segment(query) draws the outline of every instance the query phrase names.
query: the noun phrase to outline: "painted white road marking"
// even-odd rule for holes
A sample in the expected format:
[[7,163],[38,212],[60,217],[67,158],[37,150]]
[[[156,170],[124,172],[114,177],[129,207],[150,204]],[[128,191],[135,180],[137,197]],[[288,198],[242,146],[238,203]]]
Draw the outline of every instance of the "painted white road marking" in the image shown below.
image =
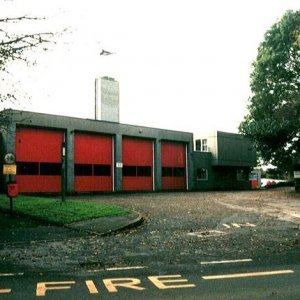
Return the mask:
[[88,270],[87,272],[92,273],[108,271],[118,271],[127,270],[144,269],[149,267],[146,266],[133,266],[129,267],[114,267],[103,269]]
[[0,294],[6,294],[11,292],[11,289],[0,289]]
[[0,273],[0,277],[15,276],[21,276],[25,274],[23,273]]
[[107,268],[106,271],[113,271],[128,270],[141,269],[148,268],[145,266],[133,266],[131,267],[119,267]]
[[254,260],[250,259],[240,259],[236,260],[228,260],[216,261],[212,261],[200,262],[201,265],[218,264],[236,263],[247,262],[251,262]]
[[256,227],[256,225],[248,222],[244,223],[229,223],[231,224],[223,223],[222,225],[227,228],[229,229],[235,227],[235,228],[248,227]]
[[202,276],[203,279],[208,280],[228,279],[239,278],[251,277],[266,276],[279,275],[295,273],[294,272],[293,270],[279,270],[277,271],[258,272],[248,273],[242,273],[232,274],[216,275],[206,276]]

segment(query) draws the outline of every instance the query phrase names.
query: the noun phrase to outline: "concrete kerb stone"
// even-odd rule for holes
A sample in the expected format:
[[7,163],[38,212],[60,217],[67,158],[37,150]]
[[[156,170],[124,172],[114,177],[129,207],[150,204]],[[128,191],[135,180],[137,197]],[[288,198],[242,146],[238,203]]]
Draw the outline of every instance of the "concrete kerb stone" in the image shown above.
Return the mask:
[[89,233],[101,236],[105,236],[137,227],[141,225],[145,219],[140,213],[133,211],[128,215],[122,216],[102,217],[95,219],[77,222],[70,224],[63,225],[66,228]]

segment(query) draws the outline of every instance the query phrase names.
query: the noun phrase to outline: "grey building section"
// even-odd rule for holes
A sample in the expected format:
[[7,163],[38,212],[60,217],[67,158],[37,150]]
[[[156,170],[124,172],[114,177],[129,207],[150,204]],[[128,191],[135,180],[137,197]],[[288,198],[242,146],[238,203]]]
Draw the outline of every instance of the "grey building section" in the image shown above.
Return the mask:
[[118,167],[118,165],[117,164],[122,162],[122,134],[119,133],[115,135],[114,142],[114,172],[115,176],[114,181],[114,191],[121,191],[122,189],[122,168]]
[[[5,153],[15,153],[15,142],[16,144],[15,138],[16,128],[16,124],[12,122],[10,122],[9,124],[8,122],[6,129],[4,127],[0,128],[0,157],[2,158],[0,163],[1,169],[1,175],[2,173],[2,166],[3,160]],[[4,177],[6,176],[0,176],[0,190],[1,192],[1,187],[3,187],[8,180],[9,179]],[[6,120],[10,119],[10,114],[4,114],[4,115],[3,119],[7,119]],[[15,180],[15,176],[11,174],[10,180]]]
[[256,153],[252,143],[246,138],[239,134],[229,133],[218,131],[212,135],[208,136],[207,141],[208,148],[212,155],[212,165],[217,166],[243,166],[248,167],[256,165]]
[[[237,134],[218,131],[200,139],[200,145],[206,144],[206,151],[195,151],[193,154],[195,189],[214,189],[218,190],[231,189],[245,189],[250,188],[249,176],[253,167],[256,166],[256,153],[251,141],[239,134]],[[205,169],[207,173],[207,179],[201,177],[201,169]]]
[[68,190],[66,191],[69,192],[74,191],[74,142],[74,129],[72,129],[68,128],[65,132],[66,153],[66,185]]
[[[194,189],[199,190],[210,190],[214,188],[214,174],[213,174],[211,162],[212,158],[212,154],[209,152],[194,151],[193,154],[193,158],[194,172],[193,176],[194,180]],[[206,178],[199,176],[199,173],[204,170],[202,169],[206,170],[207,174]]]

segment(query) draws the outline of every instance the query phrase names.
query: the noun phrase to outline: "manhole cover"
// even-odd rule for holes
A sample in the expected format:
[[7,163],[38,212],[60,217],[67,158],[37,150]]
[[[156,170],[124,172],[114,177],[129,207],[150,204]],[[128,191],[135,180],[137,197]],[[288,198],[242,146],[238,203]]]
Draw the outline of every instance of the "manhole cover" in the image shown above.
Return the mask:
[[212,237],[223,236],[228,234],[227,232],[216,230],[209,230],[205,231],[201,231],[189,232],[188,235],[192,236],[196,236],[201,238]]

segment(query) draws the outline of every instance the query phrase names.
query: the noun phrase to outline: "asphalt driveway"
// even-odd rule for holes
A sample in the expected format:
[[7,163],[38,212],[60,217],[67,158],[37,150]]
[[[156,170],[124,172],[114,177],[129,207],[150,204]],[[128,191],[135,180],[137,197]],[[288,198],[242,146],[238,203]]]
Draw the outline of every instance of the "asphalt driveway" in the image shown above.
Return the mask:
[[[297,201],[297,196],[293,194],[292,189],[279,189],[270,191],[226,192],[191,192],[108,195],[81,196],[73,197],[79,201],[89,201],[114,203],[140,212],[145,218],[144,224],[137,228],[109,236],[101,237],[91,234],[74,235],[65,231],[65,238],[40,241],[24,245],[20,244],[16,248],[13,243],[6,243],[0,250],[0,257],[10,264],[41,270],[62,271],[82,271],[132,265],[147,265],[159,269],[164,265],[196,264],[202,261],[220,259],[252,258],[257,261],[266,262],[270,260],[284,261],[293,260],[300,247],[299,226],[294,221],[282,218],[264,210],[268,203],[278,198],[280,203],[286,202]],[[55,226],[49,230],[55,230]]]

